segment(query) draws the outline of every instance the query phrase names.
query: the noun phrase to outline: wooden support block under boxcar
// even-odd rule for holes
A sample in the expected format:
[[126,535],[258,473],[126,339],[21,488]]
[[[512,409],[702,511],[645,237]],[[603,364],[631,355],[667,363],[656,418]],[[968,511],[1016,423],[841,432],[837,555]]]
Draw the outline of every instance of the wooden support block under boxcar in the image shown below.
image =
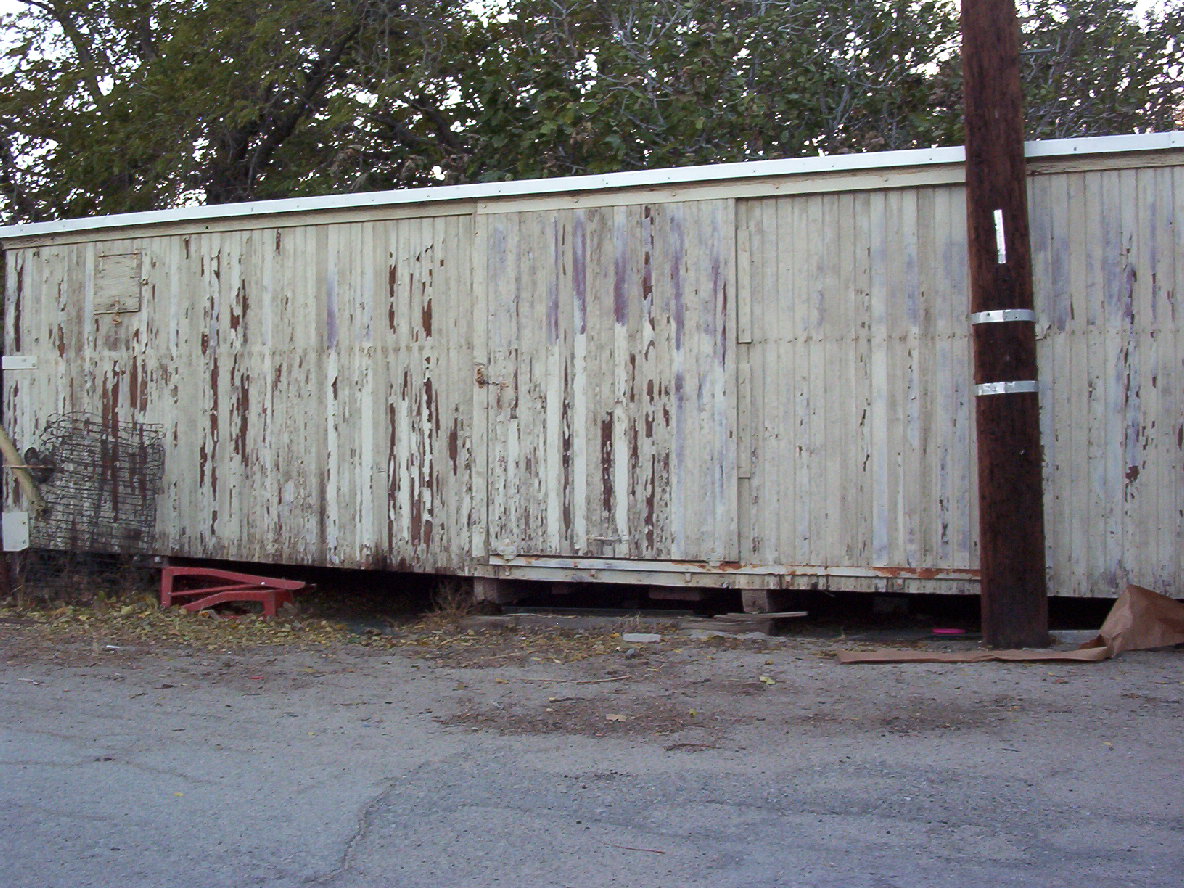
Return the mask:
[[698,601],[705,601],[709,594],[709,590],[699,588],[650,586],[648,590],[648,597],[652,600]]
[[770,589],[747,589],[742,591],[742,607],[744,612],[750,614],[760,614],[786,612],[790,610],[787,606],[796,600],[797,593],[793,591]]
[[732,613],[713,616],[713,624],[731,627],[745,631],[758,632],[768,635],[776,635],[785,629],[789,621],[802,618],[808,614],[804,611],[780,611],[754,614],[742,613]]
[[715,616],[711,618],[693,618],[680,621],[681,628],[689,630],[698,630],[736,635],[751,633],[759,633],[767,635],[776,635],[785,629],[790,620],[802,618],[808,615],[803,611],[784,611],[758,614],[741,614],[733,613]]
[[512,583],[507,581],[488,577],[472,577],[472,584],[473,600],[478,603],[511,604],[519,600],[522,596]]

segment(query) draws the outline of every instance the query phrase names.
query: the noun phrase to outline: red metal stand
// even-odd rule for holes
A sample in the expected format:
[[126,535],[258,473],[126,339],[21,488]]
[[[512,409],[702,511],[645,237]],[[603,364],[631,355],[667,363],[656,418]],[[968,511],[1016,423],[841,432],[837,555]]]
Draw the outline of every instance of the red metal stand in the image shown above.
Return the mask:
[[[276,617],[279,607],[294,600],[294,593],[309,588],[308,583],[259,576],[203,567],[170,567],[162,569],[160,605],[166,607],[179,603],[188,611],[195,612],[217,604],[229,602],[262,602],[264,618]],[[180,599],[201,597],[182,603]],[[178,579],[187,588],[178,588]]]

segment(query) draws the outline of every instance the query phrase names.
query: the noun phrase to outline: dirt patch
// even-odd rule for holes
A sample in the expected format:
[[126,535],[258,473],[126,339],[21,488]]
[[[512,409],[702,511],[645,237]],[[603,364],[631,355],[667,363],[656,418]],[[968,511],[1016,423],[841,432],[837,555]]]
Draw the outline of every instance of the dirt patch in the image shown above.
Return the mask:
[[708,715],[677,701],[600,696],[584,697],[563,695],[550,697],[544,704],[496,703],[491,706],[473,700],[459,713],[439,720],[442,724],[494,731],[503,735],[524,734],[568,734],[593,737],[674,737],[693,730],[700,735],[696,740],[671,745],[684,748],[709,748],[722,738],[728,727],[736,722],[735,716],[718,713]]
[[851,733],[905,736],[915,736],[949,732],[981,730],[993,721],[989,710],[948,702],[943,704],[913,709],[902,709],[893,703],[879,707],[865,706],[824,710],[808,710],[798,713],[792,724],[800,728],[813,728],[822,733]]

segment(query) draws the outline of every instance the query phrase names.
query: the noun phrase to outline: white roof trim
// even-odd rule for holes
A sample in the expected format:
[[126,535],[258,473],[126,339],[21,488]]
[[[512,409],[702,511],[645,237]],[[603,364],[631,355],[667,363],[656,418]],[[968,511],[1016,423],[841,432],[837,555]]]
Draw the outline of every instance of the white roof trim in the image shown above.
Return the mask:
[[[166,223],[196,222],[317,211],[498,198],[718,182],[754,178],[901,168],[963,163],[965,155],[962,147],[952,147],[770,160],[504,182],[429,187],[213,205],[24,224],[0,227],[0,240],[104,229],[147,226]],[[1161,133],[1109,136],[1027,142],[1024,149],[1028,158],[1048,158],[1184,148],[1184,131]]]

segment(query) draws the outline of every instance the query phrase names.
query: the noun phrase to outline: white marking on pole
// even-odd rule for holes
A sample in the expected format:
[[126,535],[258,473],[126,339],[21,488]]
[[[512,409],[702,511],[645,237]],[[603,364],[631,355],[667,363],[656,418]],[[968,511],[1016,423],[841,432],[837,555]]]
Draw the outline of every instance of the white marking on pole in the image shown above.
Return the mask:
[[975,390],[977,396],[983,396],[1003,394],[1036,392],[1038,388],[1036,380],[1023,380],[985,383],[976,385]]

